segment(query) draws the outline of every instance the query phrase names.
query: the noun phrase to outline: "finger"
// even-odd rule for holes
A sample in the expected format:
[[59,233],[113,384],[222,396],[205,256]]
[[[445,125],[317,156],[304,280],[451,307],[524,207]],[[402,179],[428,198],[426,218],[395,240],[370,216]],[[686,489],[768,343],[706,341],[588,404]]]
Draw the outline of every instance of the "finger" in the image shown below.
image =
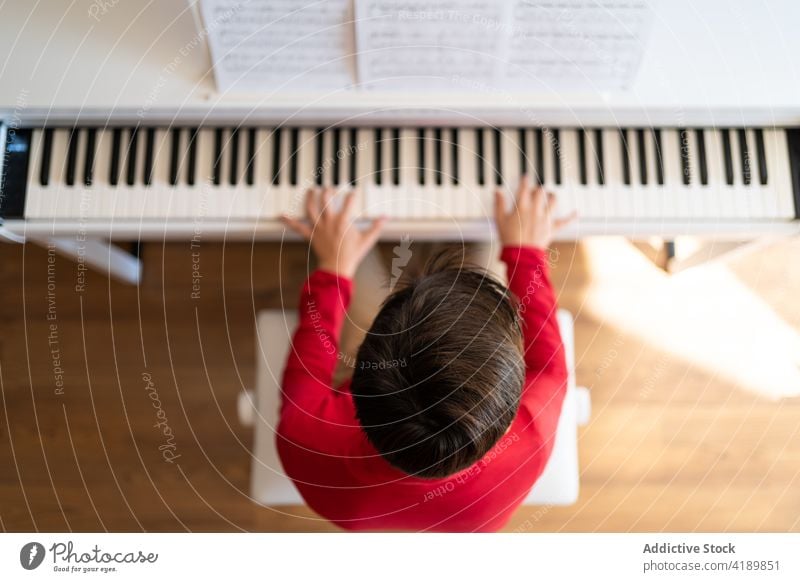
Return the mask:
[[531,196],[532,192],[531,187],[530,180],[526,174],[520,179],[520,186],[517,192],[516,202],[518,207],[522,209],[528,209],[531,204]]
[[550,214],[553,215],[555,214],[557,207],[558,200],[555,194],[551,192],[547,192],[547,209]]
[[322,218],[326,218],[335,213],[332,207],[332,199],[334,191],[331,187],[327,187],[322,190],[321,201],[321,210],[320,215]]
[[368,248],[372,247],[377,241],[381,231],[387,220],[387,217],[381,217],[374,220],[368,229],[364,233],[364,241],[367,249]]
[[503,193],[499,191],[495,191],[494,210],[495,219],[499,219],[505,217],[507,214],[507,207],[505,197]]
[[537,210],[546,210],[546,204],[547,196],[545,191],[540,185],[533,190],[532,197],[532,201],[533,207]]
[[355,202],[355,192],[351,191],[346,195],[340,212],[339,219],[343,222],[347,221],[351,215],[353,206]]
[[280,219],[283,224],[306,239],[310,239],[312,232],[311,227],[306,223],[285,215],[281,215]]
[[564,217],[554,220],[553,224],[554,230],[559,230],[565,227],[577,219],[578,215],[577,211],[573,210],[571,213]]
[[523,192],[527,192],[530,188],[530,180],[527,174],[523,174],[520,179],[520,183],[518,187],[517,194],[518,198]]
[[317,191],[311,187],[306,193],[306,198],[305,202],[306,214],[311,223],[314,224],[319,220],[319,209]]

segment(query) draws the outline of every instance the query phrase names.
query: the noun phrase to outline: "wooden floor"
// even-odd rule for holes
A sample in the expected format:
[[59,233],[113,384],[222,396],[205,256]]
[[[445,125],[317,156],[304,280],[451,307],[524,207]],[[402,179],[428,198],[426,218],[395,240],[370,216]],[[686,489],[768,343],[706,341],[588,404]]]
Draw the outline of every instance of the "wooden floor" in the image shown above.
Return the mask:
[[[305,247],[204,243],[195,256],[187,244],[144,244],[145,276],[140,288],[111,283],[96,273],[88,273],[84,290],[76,291],[77,266],[38,247],[0,244],[0,377],[3,409],[0,421],[0,529],[8,531],[229,531],[321,531],[336,530],[307,510],[280,511],[256,506],[248,497],[251,431],[237,423],[236,395],[254,382],[254,314],[259,308],[294,302],[306,269]],[[620,316],[606,317],[597,306],[613,295],[614,285],[630,294],[647,277],[652,266],[613,270],[618,253],[638,253],[630,246],[587,243],[560,246],[554,277],[563,305],[576,314],[577,381],[591,389],[594,409],[590,425],[580,430],[581,497],[573,508],[520,508],[509,527],[509,531],[800,531],[800,400],[761,393],[718,370],[664,348],[657,331],[646,338]],[[800,330],[800,241],[780,242],[731,260],[729,270],[756,301],[762,301],[797,334]],[[710,302],[726,289],[707,288],[698,293],[698,301]],[[199,298],[192,298],[193,271],[199,273]],[[165,449],[178,456],[172,464],[163,459]],[[682,305],[664,307],[665,317]],[[744,332],[758,336],[762,331],[756,326]],[[169,441],[162,432],[166,426],[174,435]]]

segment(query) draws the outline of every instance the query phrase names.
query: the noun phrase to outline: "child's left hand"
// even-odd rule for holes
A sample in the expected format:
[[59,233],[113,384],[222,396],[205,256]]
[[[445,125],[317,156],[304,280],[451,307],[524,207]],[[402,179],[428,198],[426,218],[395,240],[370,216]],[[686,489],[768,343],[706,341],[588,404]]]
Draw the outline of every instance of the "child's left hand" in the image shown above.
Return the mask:
[[318,260],[318,268],[349,278],[353,277],[359,264],[367,253],[375,244],[386,219],[380,218],[373,221],[369,228],[362,231],[355,227],[350,216],[354,199],[353,191],[347,194],[340,210],[336,211],[332,204],[333,188],[325,188],[321,193],[316,189],[310,189],[306,196],[306,222],[286,215],[281,216],[281,220],[285,225],[311,242],[311,246]]

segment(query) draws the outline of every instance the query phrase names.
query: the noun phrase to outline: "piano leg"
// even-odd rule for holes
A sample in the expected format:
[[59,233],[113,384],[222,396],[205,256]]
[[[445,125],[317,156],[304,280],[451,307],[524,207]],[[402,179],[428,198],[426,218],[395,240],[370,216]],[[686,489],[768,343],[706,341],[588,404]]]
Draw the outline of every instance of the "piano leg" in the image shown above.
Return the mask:
[[128,284],[137,285],[141,279],[142,267],[139,258],[104,240],[94,239],[79,240],[74,237],[66,237],[34,238],[28,237],[28,241],[38,244],[47,248],[51,245],[59,253],[70,258],[78,264],[106,274],[111,278]]

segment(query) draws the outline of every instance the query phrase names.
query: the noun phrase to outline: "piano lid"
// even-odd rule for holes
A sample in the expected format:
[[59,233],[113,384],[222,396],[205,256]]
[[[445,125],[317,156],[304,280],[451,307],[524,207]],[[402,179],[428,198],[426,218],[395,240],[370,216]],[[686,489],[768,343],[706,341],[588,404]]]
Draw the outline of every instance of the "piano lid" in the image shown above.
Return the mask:
[[698,125],[797,125],[800,121],[800,76],[795,60],[800,51],[800,37],[795,30],[800,14],[800,4],[792,0],[776,0],[768,4],[728,2],[721,0],[694,3],[689,0],[654,1],[656,13],[652,34],[633,90],[606,94],[540,92],[499,95],[474,93],[420,94],[350,91],[300,94],[218,95],[215,90],[204,32],[184,1],[155,2],[143,9],[135,3],[95,3],[66,7],[57,0],[37,3],[6,3],[0,11],[0,53],[7,55],[0,93],[0,116],[7,121],[28,122],[90,120],[113,118],[127,121],[184,119],[195,122],[209,116],[218,121],[248,120],[262,122],[291,119],[295,123],[322,123],[353,118],[351,123],[447,124],[540,122],[554,125],[611,124]]

